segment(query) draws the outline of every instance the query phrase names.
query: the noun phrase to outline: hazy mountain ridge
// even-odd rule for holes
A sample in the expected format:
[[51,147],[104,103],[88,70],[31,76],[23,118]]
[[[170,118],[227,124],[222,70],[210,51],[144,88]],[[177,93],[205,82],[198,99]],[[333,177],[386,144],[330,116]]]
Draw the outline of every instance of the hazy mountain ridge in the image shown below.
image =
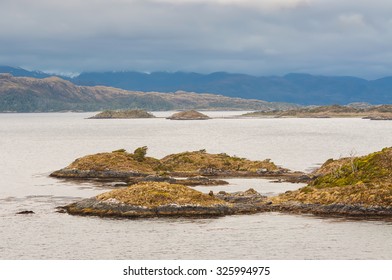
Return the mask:
[[107,109],[114,109],[135,108],[151,110],[205,109],[210,109],[261,110],[285,109],[297,107],[295,104],[271,103],[259,100],[255,100],[232,98],[219,95],[191,93],[180,91],[172,93],[129,91],[112,87],[98,86],[78,86],[69,81],[56,77],[50,77],[39,79],[28,77],[15,77],[10,74],[0,74],[0,112],[41,112],[70,110],[85,111],[97,111]]
[[173,73],[163,72],[154,72],[150,74],[137,72],[91,72],[81,74],[73,79],[76,84],[87,85],[108,85],[131,90],[152,91],[156,90],[163,91],[173,91],[181,89],[186,91],[203,92],[221,94],[225,96],[264,100],[271,102],[286,102],[307,105],[321,105],[344,104],[356,102],[367,102],[373,104],[387,104],[392,102],[392,77],[387,77],[371,81],[355,77],[345,76],[316,76],[308,74],[298,74],[294,73],[283,76],[264,76],[260,77],[242,74],[234,74],[219,72],[204,75],[196,73],[177,72]]
[[[373,104],[390,104],[392,99],[392,76],[370,81],[361,78],[346,76],[318,76],[307,74],[288,74],[284,76],[254,76],[243,74],[235,74],[220,72],[205,74],[182,72],[169,73],[163,72],[144,73],[131,71],[123,71],[121,72],[86,72],[74,77],[61,77],[78,85],[89,86],[103,85],[135,91],[145,91],[174,92],[180,90],[194,92],[202,92],[249,99],[265,100],[271,102],[286,102],[307,105],[317,105],[346,104],[356,102],[367,102]],[[15,76],[24,76],[40,78],[50,77],[50,75],[37,71],[28,71],[21,68],[5,67],[0,67],[0,72],[10,73]]]

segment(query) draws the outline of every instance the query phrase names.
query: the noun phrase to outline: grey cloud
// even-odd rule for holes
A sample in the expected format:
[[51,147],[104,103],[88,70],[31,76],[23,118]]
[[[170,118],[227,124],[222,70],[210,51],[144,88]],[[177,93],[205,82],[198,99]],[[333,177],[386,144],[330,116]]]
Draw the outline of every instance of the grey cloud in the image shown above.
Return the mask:
[[151,71],[160,70],[175,71],[179,70],[205,72],[220,71],[239,72],[263,75],[284,74],[290,72],[309,72],[315,74],[342,75],[357,75],[370,78],[390,75],[392,38],[392,18],[389,12],[392,7],[392,2],[384,0],[369,1],[307,0],[279,0],[257,1],[217,0],[213,1],[199,0],[178,1],[174,0],[83,0],[54,1],[46,0],[2,0],[0,4],[0,25],[4,27],[0,29],[0,64],[6,64],[34,69],[69,72],[93,70],[128,70]]

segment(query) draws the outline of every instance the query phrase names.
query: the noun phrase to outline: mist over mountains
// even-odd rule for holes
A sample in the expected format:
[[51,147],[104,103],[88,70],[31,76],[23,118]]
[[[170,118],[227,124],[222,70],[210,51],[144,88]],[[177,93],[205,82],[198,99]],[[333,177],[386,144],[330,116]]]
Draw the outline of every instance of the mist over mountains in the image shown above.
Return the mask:
[[[347,76],[318,76],[307,74],[288,74],[284,76],[255,76],[222,72],[203,74],[188,72],[161,72],[145,73],[129,71],[121,72],[85,72],[75,77],[61,77],[77,85],[88,86],[101,85],[135,91],[142,91],[175,92],[179,90],[190,92],[219,94],[229,97],[237,97],[247,99],[256,99],[271,102],[279,102],[294,103],[304,105],[317,105],[346,104],[356,102],[367,102],[373,104],[390,104],[392,99],[392,77],[387,77],[375,80],[368,80],[360,78]],[[14,76],[20,76],[40,78],[53,76],[42,72],[25,70],[20,68],[6,67],[0,67],[0,72],[10,73]]]

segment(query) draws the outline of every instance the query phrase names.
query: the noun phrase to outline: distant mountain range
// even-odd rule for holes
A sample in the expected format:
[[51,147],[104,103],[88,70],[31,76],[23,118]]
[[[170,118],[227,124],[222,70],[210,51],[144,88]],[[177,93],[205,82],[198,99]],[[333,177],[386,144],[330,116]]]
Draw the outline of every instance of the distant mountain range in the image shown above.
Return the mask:
[[79,86],[72,83],[59,77],[48,77],[39,79],[28,77],[15,77],[8,73],[6,74],[0,74],[0,112],[39,112],[62,111],[98,111],[108,109],[132,109],[161,110],[198,109],[207,109],[226,110],[230,109],[239,110],[265,110],[288,109],[298,107],[292,104],[276,103],[272,103],[259,100],[242,99],[210,94],[201,94],[179,91],[171,93],[129,91],[111,87],[99,86]]
[[[263,100],[271,102],[286,102],[307,105],[317,105],[346,104],[354,102],[367,102],[373,104],[390,104],[392,100],[392,77],[387,77],[371,81],[354,77],[340,77],[318,76],[306,74],[290,74],[283,76],[258,77],[244,74],[233,74],[222,72],[207,74],[180,72],[171,73],[167,72],[154,72],[150,74],[130,71],[128,72],[86,72],[72,78],[62,77],[77,85],[90,86],[102,85],[135,91],[147,91],[174,92],[179,90],[217,94],[232,97]],[[0,67],[0,73],[10,73],[15,76],[20,76],[42,78],[52,76],[38,71],[28,71],[20,68],[6,67]]]
[[[285,102],[306,105],[319,105],[346,104],[356,102],[367,102],[373,104],[390,104],[392,100],[392,77],[387,77],[371,81],[359,78],[346,76],[317,76],[306,74],[290,74],[283,76],[254,76],[242,74],[233,74],[222,72],[207,74],[180,72],[171,73],[167,72],[154,72],[149,74],[129,71],[131,72],[87,72],[71,78],[67,77],[61,77],[78,85],[89,86],[101,85],[136,91],[147,91],[174,92],[180,90],[201,93],[219,94],[224,96],[263,100],[271,102]],[[10,73],[15,76],[42,78],[51,76],[42,72],[24,70],[20,68],[6,67],[0,67],[0,72]]]

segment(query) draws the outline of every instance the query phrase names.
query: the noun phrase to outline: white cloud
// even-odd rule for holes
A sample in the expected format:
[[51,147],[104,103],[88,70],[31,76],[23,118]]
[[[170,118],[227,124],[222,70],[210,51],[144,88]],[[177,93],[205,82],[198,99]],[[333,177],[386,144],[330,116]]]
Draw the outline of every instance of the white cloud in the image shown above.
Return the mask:
[[227,5],[231,5],[243,7],[259,8],[264,9],[274,9],[287,8],[291,8],[304,5],[307,5],[313,1],[311,0],[254,0],[153,0],[159,2],[169,3],[182,5],[187,4],[205,4],[212,5],[210,4]]
[[205,72],[218,71],[244,72],[254,74],[284,74],[288,72],[307,71],[317,74],[335,74],[373,76],[388,75],[387,69],[392,69],[390,60],[380,58],[389,56],[392,45],[391,11],[392,0],[375,0],[371,2],[363,0],[263,0],[258,1],[242,0],[91,0],[0,0],[0,64],[26,66],[31,69],[48,69],[69,72],[88,70],[139,70],[144,71],[167,70],[171,71],[184,70]]

